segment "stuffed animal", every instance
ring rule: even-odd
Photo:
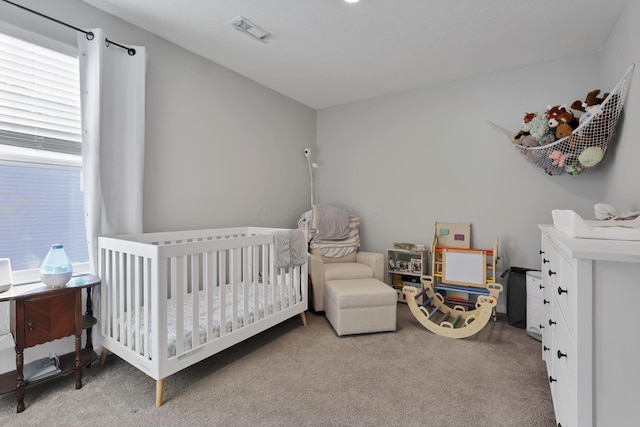
[[[556,138],[555,135],[554,130],[549,127],[549,123],[545,116],[538,116],[532,120],[531,119],[530,134],[532,136],[538,141],[539,145],[545,145],[554,142]]]
[[[518,134],[521,136],[528,135],[530,134],[531,124],[532,120],[538,117],[538,113],[534,113],[525,113],[525,115],[523,118],[522,122],[522,126]]]
[[[512,143],[527,147],[539,146],[540,144],[537,139],[530,134],[531,125],[533,120],[539,117],[539,113],[525,113],[522,122],[522,126],[520,130],[509,138]]]
[[[554,129],[556,138],[559,139],[569,136],[578,125],[577,121],[573,113],[564,105],[559,105],[557,106],[548,106],[546,116],[549,123],[549,127]]]
[[[508,139],[513,143],[525,147],[536,147],[541,145],[537,139],[533,136],[529,134],[522,136],[517,135],[519,134],[514,134]]]
[[[568,137],[572,134],[573,130],[572,126],[566,123],[560,123],[556,128],[555,134],[557,139],[560,139]]]
[[[580,116],[579,121],[580,125],[592,117],[598,114],[601,110],[601,108],[599,104],[595,104],[597,105],[587,106],[585,109],[584,113]]]
[[[552,165],[562,167],[564,167],[567,160],[568,160],[569,156],[569,155],[562,152],[558,150],[554,150],[549,154],[548,158],[552,160]]]
[[[586,167],[592,167],[599,163],[603,159],[604,153],[601,148],[596,146],[592,146],[587,148],[582,151],[578,158],[579,162]]]
[[[576,176],[582,173],[582,168],[574,162],[573,163],[565,165],[565,171],[570,175]]]
[[[585,112],[587,107],[601,104],[608,97],[609,93],[605,93],[601,98],[597,97],[601,90],[596,89],[589,92],[586,97],[584,102],[579,100],[574,101],[571,105],[571,108],[578,111]]]

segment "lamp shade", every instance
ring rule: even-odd
[[[10,289],[12,285],[12,276],[10,260],[9,258],[0,258],[0,292],[4,292]]]

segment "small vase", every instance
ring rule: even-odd
[[[66,253],[62,244],[53,244],[40,267],[40,276],[43,283],[49,287],[61,287],[70,281],[72,274],[72,264]]]

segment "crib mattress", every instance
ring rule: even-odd
[[[236,311],[237,315],[235,331],[246,325],[251,324],[274,312],[278,312],[290,306],[290,298],[295,305],[295,289],[288,282],[283,296],[281,294],[281,286],[276,286],[275,301],[271,284],[258,283],[257,286],[249,285],[247,291],[246,299],[249,312],[245,313],[244,295],[244,286],[241,282],[237,287]],[[207,334],[207,298],[205,292],[200,292],[198,304],[199,321],[198,330],[200,344],[214,340],[221,335],[221,317],[220,288],[215,288],[212,306],[212,331]],[[178,307],[177,298],[169,298],[167,302],[167,354],[169,358],[176,356],[177,352]],[[193,303],[191,295],[185,295],[183,301],[183,310],[184,350],[193,349]],[[225,333],[230,333],[234,331],[233,312],[233,285],[227,284],[225,288]],[[135,334],[133,335],[134,347],[143,355],[145,338],[153,326],[150,321],[147,328],[144,321],[144,309],[138,311],[138,321],[140,326],[141,344],[139,350],[135,344]],[[129,316],[128,326],[135,330],[135,316]],[[258,305],[255,307],[254,288],[258,293]],[[303,299],[298,291],[298,299]],[[150,347],[152,343],[150,338]]]

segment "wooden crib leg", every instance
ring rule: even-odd
[[[156,381],[156,407],[160,407],[162,405],[163,397],[164,383],[164,379],[161,379]]]
[[[100,361],[100,366],[102,366],[105,364],[108,351],[104,346],[102,349]]]
[[[303,324],[303,326],[307,326],[307,323],[306,314],[307,313],[303,312],[300,314]]]

